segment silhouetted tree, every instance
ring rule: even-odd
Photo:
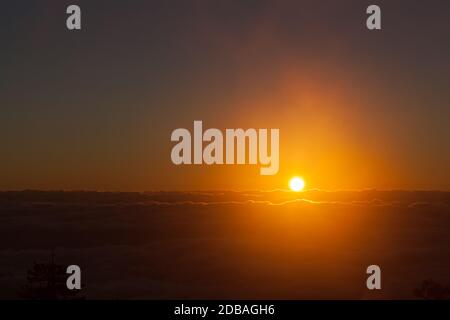
[[[22,287],[19,291],[19,296],[24,299],[35,300],[57,300],[64,299],[62,300],[85,299],[77,294],[80,292],[77,290],[69,290],[66,285],[66,282],[68,275],[64,266],[55,264],[54,259],[54,255],[52,252],[50,263],[34,263],[33,267],[27,271],[27,284]]]
[[[445,286],[440,284],[436,282],[431,279],[423,280],[422,286],[414,290],[414,295],[419,298],[423,299],[432,300],[437,300],[450,299],[450,285]]]

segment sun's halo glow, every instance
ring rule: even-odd
[[[289,186],[292,191],[298,192],[304,189],[305,183],[303,179],[299,177],[293,177],[289,182]]]

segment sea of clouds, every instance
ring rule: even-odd
[[[330,192],[318,190],[295,193],[275,189],[271,191],[152,192],[138,193],[71,192],[47,192],[31,191],[0,192],[0,298],[17,299],[19,288],[26,283],[26,271],[36,262],[47,262],[54,250],[56,262],[64,265],[77,264],[82,268],[83,292],[88,299],[117,298],[265,298],[269,299],[336,298],[414,298],[413,291],[423,280],[431,278],[443,284],[450,283],[450,193],[433,191],[381,191],[371,190]],[[382,291],[369,292],[365,285],[367,265],[378,264],[382,270]]]

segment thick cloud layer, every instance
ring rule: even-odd
[[[259,192],[202,192],[180,193],[175,192],[127,193],[63,192],[4,192],[0,194],[0,297],[16,299],[19,288],[26,283],[26,271],[35,262],[47,262],[54,248],[58,264],[79,264],[83,272],[84,294],[89,298],[409,298],[413,297],[413,291],[424,279],[432,278],[443,283],[450,283],[450,192],[365,191],[346,192],[309,191],[297,194],[283,191]],[[376,263],[382,268],[382,291],[376,293],[366,290],[366,267]]]

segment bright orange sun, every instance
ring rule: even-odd
[[[293,177],[289,182],[289,186],[292,191],[297,192],[298,192],[304,189],[305,183],[303,179],[299,177]]]

